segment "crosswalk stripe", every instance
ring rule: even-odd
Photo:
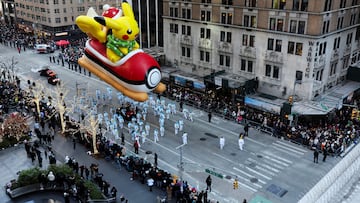
[[[243,171],[244,170],[241,170],[235,167],[233,167],[233,169],[249,177],[250,178],[256,178],[256,177]],[[266,184],[266,182],[258,178],[257,178],[260,183],[265,184]],[[256,185],[256,183],[252,183],[255,185]],[[263,187],[261,185],[258,186]]]
[[[292,164],[293,162],[289,160],[282,157],[280,157],[276,155],[269,151],[267,151],[266,154],[276,158],[283,161],[289,163],[287,164]]]
[[[282,145],[277,143],[271,143],[276,146],[292,152],[297,154],[302,155],[305,153],[301,152],[300,152],[291,148],[290,148],[287,146]]]
[[[258,174],[258,175],[263,177],[268,180],[269,180],[273,179],[255,170],[248,167],[245,168],[252,172]]]
[[[258,164],[256,165],[261,165],[263,167],[267,168],[267,169],[272,171],[278,173],[281,171],[275,168],[265,164],[257,161],[251,158],[248,158],[248,160],[252,162]]]
[[[287,150],[285,150],[281,148],[277,147],[273,145],[272,144],[273,149],[277,150],[290,155],[300,158],[298,157],[300,157],[302,156],[295,153],[290,152]]]
[[[264,168],[260,167],[258,165],[254,167],[259,170],[260,170],[269,174],[272,176],[275,176],[276,174],[272,172],[269,172],[271,171]]]
[[[287,147],[293,148],[293,149],[304,152],[305,154],[307,151],[307,150],[294,146],[291,144],[283,142],[279,140],[275,141],[280,144],[285,145]]]
[[[264,162],[269,165],[279,170],[283,170],[286,168],[280,165],[270,161],[271,160],[265,159],[264,158]]]
[[[282,162],[278,160],[267,155],[263,155],[263,157],[277,163],[286,167],[290,166],[289,165],[289,164]]]

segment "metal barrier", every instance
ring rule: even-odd
[[[328,173],[310,190],[300,199],[299,203],[323,203],[334,202],[334,197],[340,192],[341,192],[344,187],[348,182],[360,169],[360,146],[356,144],[353,150],[352,150]]]

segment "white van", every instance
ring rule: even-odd
[[[36,49],[37,53],[53,53],[55,51],[54,47],[49,46],[51,45],[43,44],[36,44],[35,47],[35,51]]]

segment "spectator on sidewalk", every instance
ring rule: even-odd
[[[207,191],[211,192],[212,180],[211,176],[209,174],[208,177],[206,179],[206,183],[207,187],[206,190]]]

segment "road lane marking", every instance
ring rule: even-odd
[[[227,158],[216,153],[213,153],[213,155],[217,156],[223,159],[232,163],[234,163],[234,161]]]
[[[263,155],[263,157],[277,163],[286,167],[290,166],[289,165],[289,164],[282,162],[278,160],[267,155]]]
[[[248,167],[245,167],[245,168],[254,173],[258,174],[258,175],[263,177],[268,180],[269,180],[273,179],[255,170]]]
[[[287,150],[300,155],[304,155],[304,153],[302,152],[300,152],[291,148],[290,148],[287,146],[281,145],[277,143],[273,143],[271,144],[281,148],[285,150]]]
[[[286,150],[273,146],[271,147],[276,150],[277,150],[290,155],[294,156],[298,158],[302,157],[301,156],[294,153],[292,153]]]
[[[283,145],[287,147],[289,147],[296,150],[301,151],[305,153],[308,152],[308,151],[299,147],[294,146],[291,144],[290,143],[292,142],[287,143],[280,141],[282,140],[277,140],[276,142]]]
[[[281,171],[275,168],[265,164],[257,161],[251,158],[248,158],[249,161],[257,164],[262,166],[263,167],[267,168],[267,169],[272,171],[278,173]]]
[[[292,164],[293,162],[289,160],[282,157],[276,155],[269,151],[267,151],[263,153],[266,154],[276,158],[283,161],[289,163],[287,164]]]
[[[250,178],[247,178],[237,175],[237,179],[241,179],[247,182],[248,183],[258,187],[258,188],[262,188],[262,185],[260,185],[256,183],[252,183],[249,179]],[[243,173],[243,171],[235,167],[233,167],[233,169],[241,173]]]

